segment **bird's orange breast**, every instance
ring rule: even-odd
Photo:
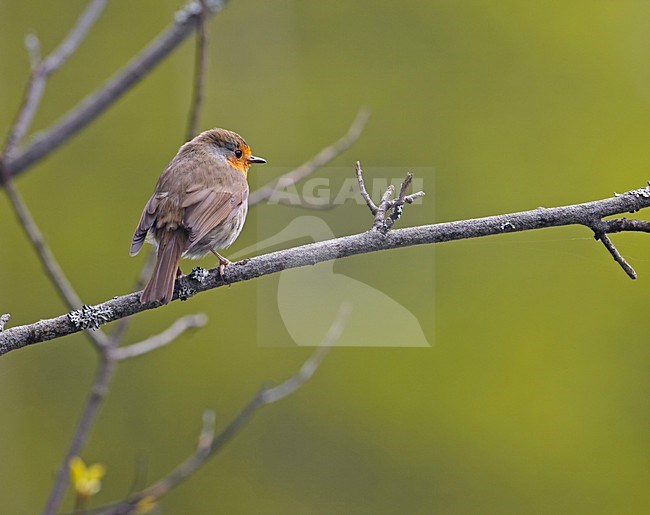
[[[239,171],[247,178],[248,171],[250,167],[250,163],[246,160],[248,159],[245,153],[240,159],[228,157],[227,160],[231,166]],[[250,151],[249,154],[250,156]]]

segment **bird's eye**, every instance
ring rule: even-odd
[[[235,155],[238,159],[242,157],[243,153],[240,149],[237,149],[234,151]]]

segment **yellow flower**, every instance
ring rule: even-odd
[[[86,500],[99,492],[101,488],[101,478],[106,474],[106,469],[104,465],[100,463],[94,464],[87,466],[80,457],[75,456],[70,461],[69,465],[71,481],[78,498]]]

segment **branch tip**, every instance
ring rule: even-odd
[[[356,174],[361,196],[365,201],[373,216],[377,214],[378,207],[374,203],[367,191],[365,185],[363,178],[363,172],[361,166],[360,161],[356,161],[355,166]]]
[[[372,228],[385,235],[401,217],[405,203],[412,204],[416,199],[425,196],[423,191],[416,192],[410,195],[405,195],[413,179],[413,173],[409,171],[401,184],[397,198],[392,199],[395,189],[393,185],[389,185],[383,195],[380,203],[374,212],[371,206],[368,202],[372,202],[363,183],[361,168],[357,161],[357,176],[362,196],[375,216]]]
[[[139,342],[112,350],[112,358],[117,361],[121,361],[140,356],[167,345],[172,342],[185,332],[191,329],[203,327],[207,324],[208,318],[205,314],[200,313],[193,315],[187,315],[180,318],[164,331],[158,334]]]
[[[345,135],[331,145],[323,149],[311,159],[293,170],[283,175],[274,181],[252,192],[249,197],[249,207],[263,201],[268,200],[280,189],[293,185],[311,175],[324,166],[350,147],[357,141],[361,134],[369,117],[369,112],[364,109],[360,109]]]
[[[595,239],[600,240],[608,251],[609,251],[613,258],[622,268],[629,277],[633,280],[637,278],[636,272],[620,253],[613,243],[604,231],[600,230],[595,230]]]
[[[0,316],[0,332],[4,331],[5,326],[9,320],[11,316],[9,313],[5,313]]]
[[[212,445],[214,439],[216,419],[216,413],[212,410],[209,409],[204,411],[202,419],[203,423],[202,429],[198,439],[197,452],[203,453],[207,453]]]
[[[48,128],[34,136],[29,144],[22,150],[13,155],[14,144],[21,140],[25,133],[33,115],[31,111],[38,103],[42,89],[36,89],[37,95],[29,95],[37,101],[30,101],[30,110],[26,112],[25,120],[29,123],[21,123],[18,138],[12,132],[7,140],[11,145],[5,145],[5,166],[8,174],[14,176],[39,161],[64,143],[101,114],[111,105],[130,89],[184,40],[197,26],[198,14],[195,10],[198,4],[191,0],[177,13],[171,26],[164,30],[145,48],[96,90],[77,103],[74,107]],[[79,44],[106,4],[106,0],[92,0],[67,38],[38,69],[50,73],[61,65]],[[225,7],[226,0],[209,0],[208,5],[211,16]],[[44,81],[37,81],[37,86],[43,86]]]
[[[41,54],[40,43],[39,38],[34,34],[30,33],[25,36],[24,42],[28,55],[32,71],[34,71],[40,64],[42,60]]]

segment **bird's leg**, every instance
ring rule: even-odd
[[[218,258],[219,262],[219,272],[221,277],[225,282],[224,270],[226,265],[230,264],[231,262],[227,259],[222,256],[217,252],[215,250],[211,250],[212,253]]]
[[[182,271],[180,267],[180,266],[177,267],[176,276],[177,278],[183,275]]]

